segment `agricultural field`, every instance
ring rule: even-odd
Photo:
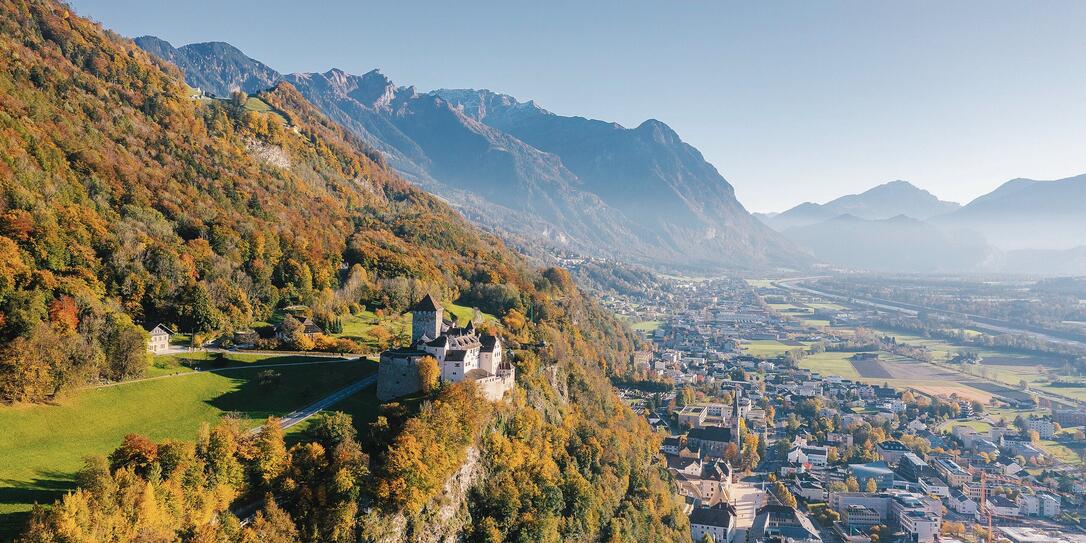
[[[751,340],[743,342],[742,349],[744,353],[753,356],[768,358],[773,358],[795,349],[803,348],[804,344],[796,345],[788,345],[779,341],[773,340]]]
[[[254,427],[271,415],[281,415],[302,407],[376,371],[375,361],[304,357],[230,354],[224,364],[230,370],[218,372],[194,372],[175,359],[172,363],[182,375],[159,374],[156,378],[78,391],[49,405],[23,405],[0,408],[0,428],[4,429],[4,439],[0,443],[0,533],[6,533],[34,503],[48,503],[73,486],[73,477],[86,455],[109,454],[128,433],[141,433],[155,440],[194,438],[202,422],[213,422],[228,413],[238,417],[245,426]],[[376,409],[372,395],[351,400],[353,412],[363,413]],[[246,367],[276,365],[275,375],[258,378],[266,368]],[[286,365],[300,362],[322,362],[309,365]]]
[[[746,283],[753,288],[769,288],[773,287],[772,280],[766,279],[745,279]]]
[[[846,307],[835,303],[823,302],[816,303],[810,303],[804,304],[816,310],[842,311],[847,309]]]
[[[846,379],[858,379],[860,376],[849,359],[852,353],[834,352],[823,352],[807,356],[800,361],[800,367],[806,369],[819,373],[824,376],[831,375],[836,375]]]
[[[649,321],[642,321],[636,322],[631,324],[631,328],[637,331],[652,332],[660,328],[664,321],[652,320]]]

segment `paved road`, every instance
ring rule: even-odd
[[[345,387],[306,407],[288,414],[281,419],[281,425],[285,429],[295,425],[303,421],[321,411],[353,395],[362,390],[375,384],[377,380],[377,373]]]

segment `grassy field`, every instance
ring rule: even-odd
[[[824,352],[806,356],[800,362],[800,367],[820,373],[824,376],[835,375],[847,379],[858,379],[859,375],[849,358],[853,353],[833,352]]]
[[[642,321],[631,324],[631,327],[635,330],[647,332],[652,332],[660,328],[663,322],[663,321],[654,321]]]
[[[1072,450],[1066,446],[1049,440],[1042,440],[1040,445],[1043,450],[1060,461],[1072,465],[1079,465],[1083,464],[1082,458]]]
[[[773,287],[772,280],[766,279],[745,279],[746,283],[753,288],[769,288]]]
[[[4,435],[0,445],[0,541],[10,536],[10,531],[35,502],[50,503],[71,486],[73,475],[86,455],[109,454],[128,433],[142,433],[156,440],[169,438],[193,439],[202,422],[214,422],[227,413],[236,414],[246,425],[255,426],[269,416],[284,414],[306,405],[352,382],[376,371],[377,364],[369,359],[277,368],[278,383],[261,386],[255,378],[261,370],[247,368],[219,373],[203,372],[125,384],[76,392],[54,405],[0,407],[0,426]],[[231,355],[227,365],[286,363],[327,359],[246,355]],[[375,398],[366,396],[350,400],[356,413],[372,408]]]
[[[804,347],[800,346],[789,346],[775,340],[752,340],[745,342],[742,346],[743,352],[752,356],[772,358],[794,349],[800,349]]]

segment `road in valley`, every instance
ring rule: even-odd
[[[1065,337],[1055,336],[1049,333],[1019,327],[1014,324],[978,315],[954,311],[945,310],[880,299],[860,298],[836,294],[811,288],[802,284],[805,281],[827,278],[823,277],[809,277],[783,280],[772,282],[777,286],[789,290],[803,292],[854,305],[859,305],[892,311],[914,316],[921,312],[927,312],[946,315],[968,319],[972,322],[972,326],[981,330],[1003,334],[1025,335],[1053,343],[1086,348],[1086,342]]]

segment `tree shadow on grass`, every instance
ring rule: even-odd
[[[28,481],[10,480],[0,480],[0,505],[29,505],[33,504],[50,505],[70,491],[75,490],[74,474],[59,472],[42,471],[37,478]],[[0,513],[0,541],[13,541],[25,528],[30,515],[29,511],[18,511],[14,512]]]
[[[349,362],[265,369],[251,372],[222,373],[237,382],[236,389],[209,400],[208,404],[222,411],[236,413],[245,418],[261,420],[271,416],[281,416],[309,405],[377,371],[377,364],[367,360],[354,360]]]

